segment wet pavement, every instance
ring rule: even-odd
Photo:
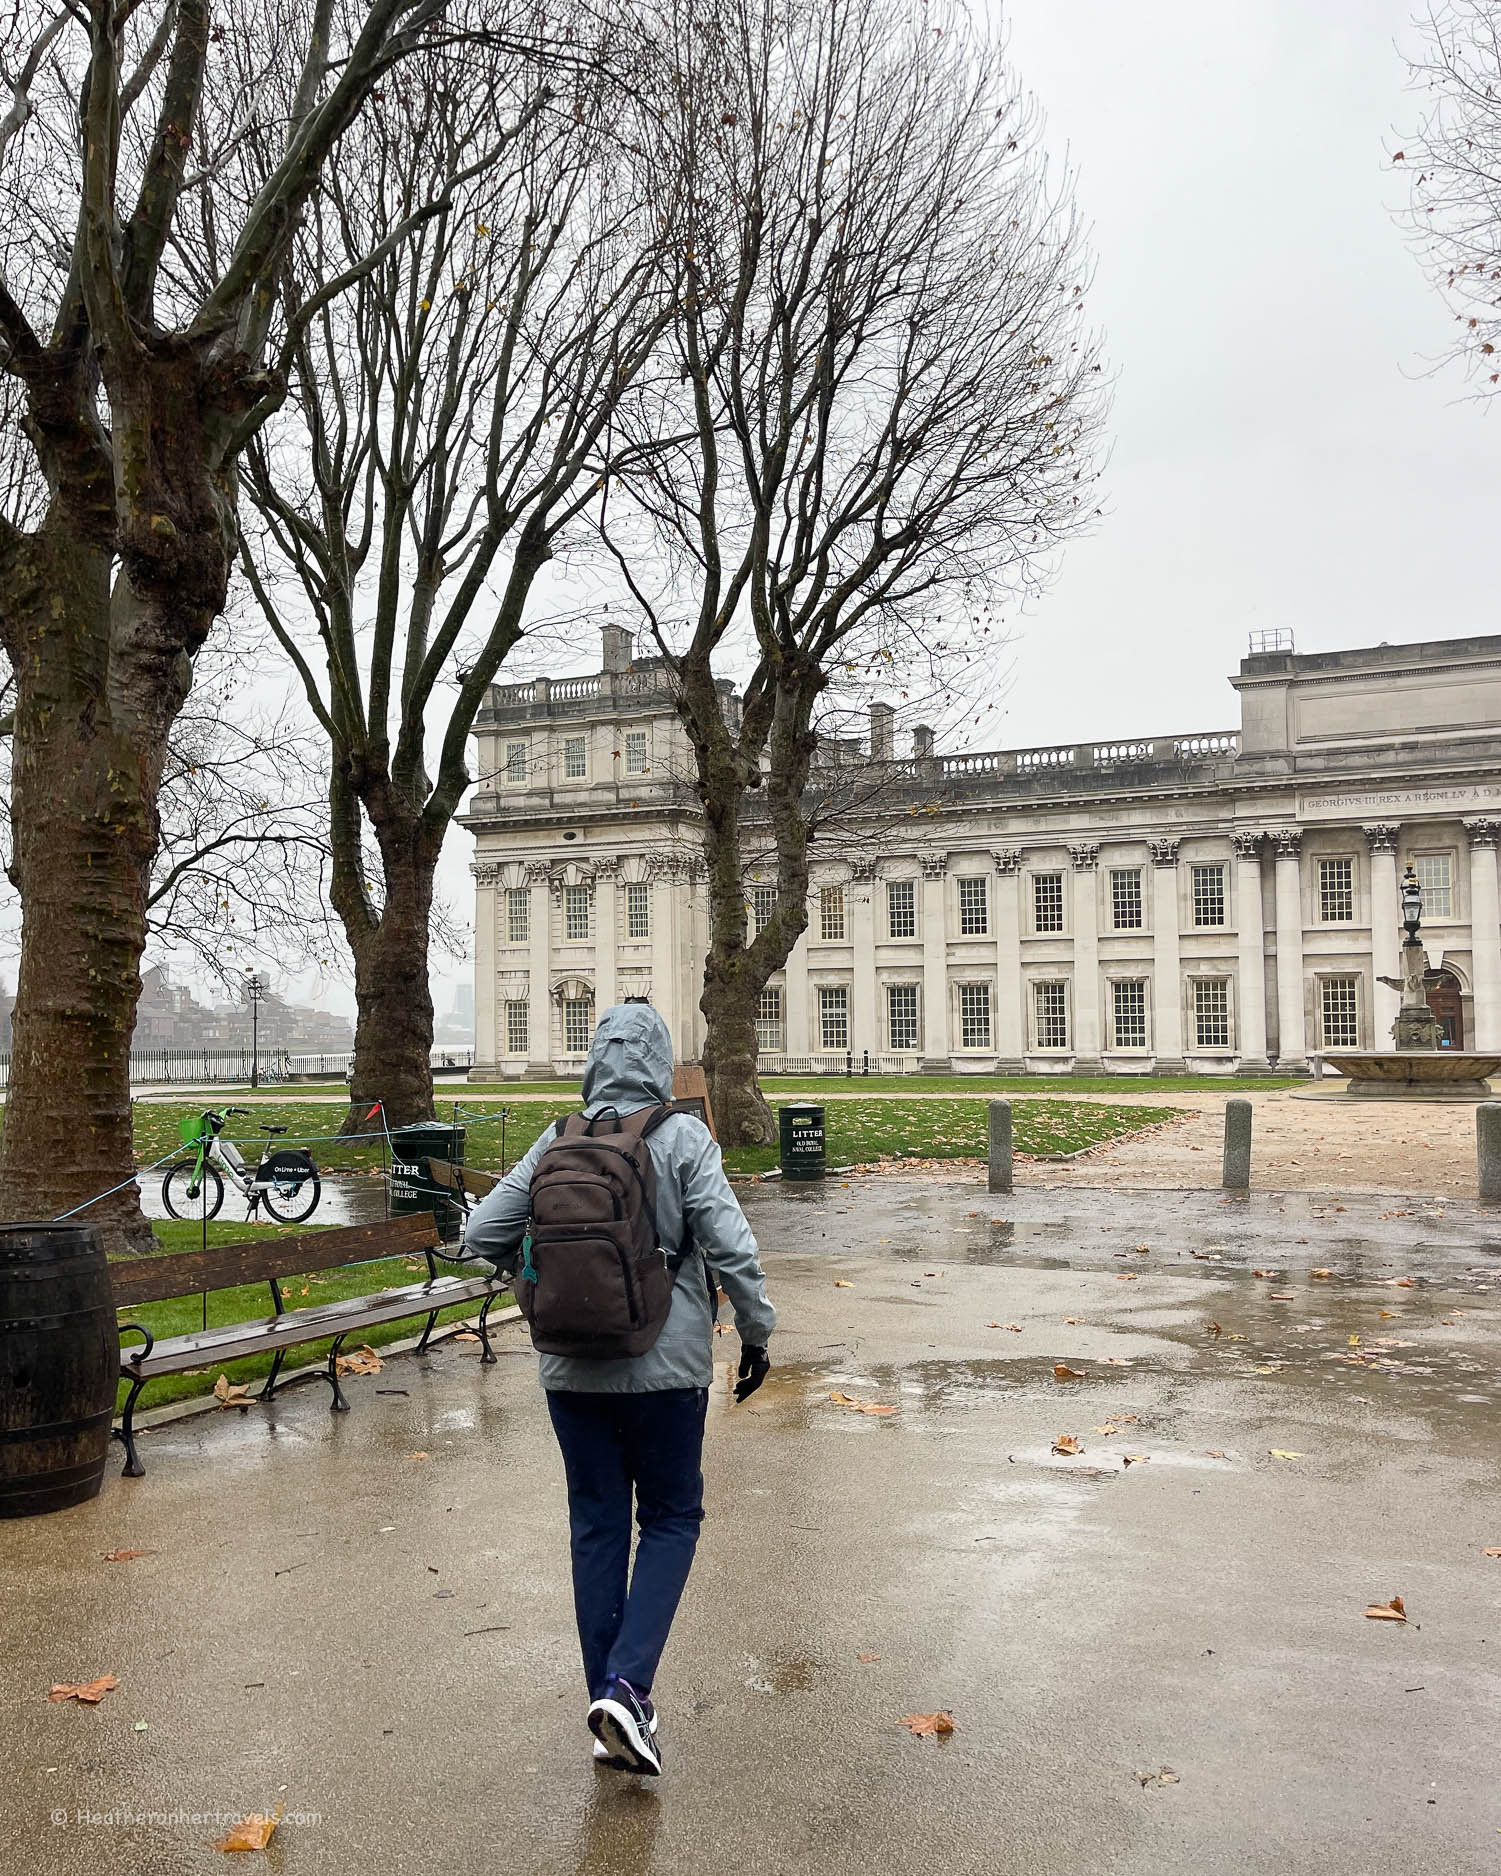
[[[715,1389],[706,1458],[710,1511],[700,1558],[659,1682],[668,1773],[658,1788],[593,1770],[580,1714],[558,1466],[524,1335],[507,1330],[495,1369],[461,1343],[347,1382],[354,1411],[331,1417],[323,1388],[298,1388],[269,1408],[176,1421],[144,1439],[145,1480],[110,1478],[99,1501],[49,1520],[1,1526],[0,1822],[10,1867],[38,1875],[223,1869],[203,1813],[288,1806],[265,1863],[277,1870],[692,1876],[718,1869],[795,1876],[1209,1876],[1218,1871],[1367,1876],[1501,1869],[1501,1789],[1496,1778],[1501,1607],[1501,1460],[1501,1215],[1458,1201],[1030,1190],[1000,1201],[967,1184],[886,1178],[808,1191],[759,1186],[747,1195],[783,1320],[767,1388],[739,1409]],[[48,1686],[110,1672],[121,1682],[97,1709],[47,1703]],[[902,1716],[951,1710],[952,1737],[914,1738]],[[1407,1624],[1363,1617],[1400,1594]]]

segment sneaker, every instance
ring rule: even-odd
[[[596,1763],[609,1765],[612,1769],[623,1770],[629,1769],[623,1759],[616,1759],[601,1738],[596,1738],[593,1743],[593,1758]],[[653,1709],[649,1726],[649,1734],[655,1739],[659,1725],[659,1716]]]
[[[656,1717],[650,1699],[638,1694],[628,1682],[612,1677],[603,1696],[592,1703],[587,1716],[589,1726],[596,1739],[596,1758],[614,1769],[651,1776],[659,1775],[662,1768],[660,1752],[655,1743]]]

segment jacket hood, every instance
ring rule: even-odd
[[[583,1074],[582,1095],[587,1108],[616,1107],[623,1115],[648,1106],[672,1101],[673,1055],[671,1035],[662,1017],[650,1005],[633,1003],[613,1006],[605,1011],[595,1031]]]

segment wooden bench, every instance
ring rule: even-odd
[[[454,1194],[466,1220],[474,1203],[488,1195],[501,1181],[501,1176],[458,1165],[437,1157],[429,1157],[426,1162],[431,1180]]]
[[[488,1313],[506,1287],[488,1264],[477,1262],[465,1271],[440,1275],[436,1260],[466,1262],[444,1252],[433,1214],[421,1213],[357,1227],[242,1242],[199,1251],[112,1262],[110,1272],[117,1309],[262,1281],[269,1285],[272,1316],[160,1338],[139,1323],[121,1323],[120,1334],[140,1334],[144,1344],[127,1356],[122,1350],[121,1377],[131,1384],[119,1427],[112,1430],[127,1450],[124,1476],[144,1476],[134,1438],[133,1417],[140,1391],[151,1379],[270,1351],[275,1359],[257,1401],[273,1397],[286,1351],[298,1344],[333,1335],[324,1375],[332,1390],[331,1411],[349,1409],[339,1384],[338,1355],[347,1335],[410,1316],[428,1316],[416,1352],[428,1348],[441,1309],[478,1300],[482,1302],[477,1325],[484,1364],[496,1361],[487,1330]],[[419,1253],[427,1260],[427,1279],[363,1295],[287,1309],[279,1278]]]

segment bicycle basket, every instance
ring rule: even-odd
[[[179,1133],[182,1143],[189,1147],[197,1147],[201,1141],[212,1136],[212,1128],[202,1113],[183,1117],[179,1124]]]

